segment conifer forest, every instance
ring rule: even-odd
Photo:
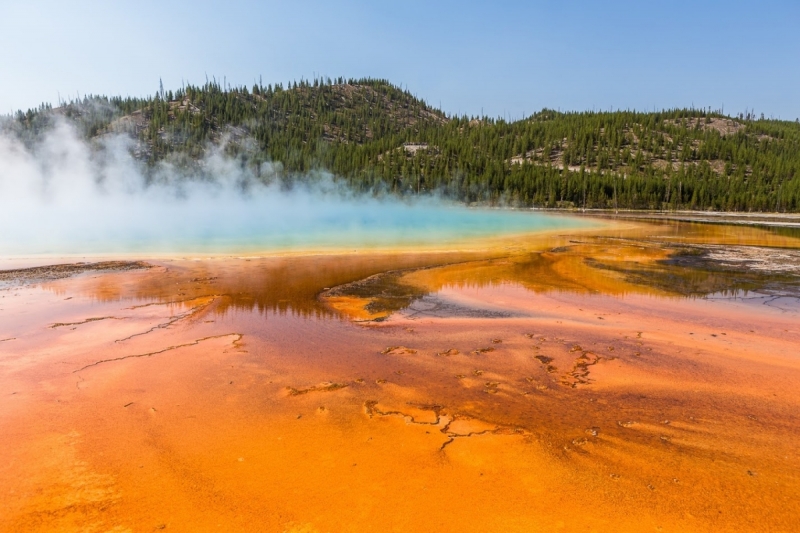
[[[45,133],[56,120],[67,119],[91,142],[108,135],[123,134],[131,136],[130,152],[148,170],[167,162],[191,172],[203,172],[205,156],[212,149],[220,150],[265,182],[277,180],[283,187],[329,175],[355,192],[404,196],[433,194],[469,204],[554,208],[800,212],[800,122],[772,120],[748,111],[731,117],[712,109],[675,109],[653,112],[623,110],[568,112],[545,109],[519,120],[449,115],[385,80],[339,78],[234,88],[213,79],[201,86],[187,85],[175,91],[160,89],[148,98],[88,96],[15,114],[0,121],[0,127],[29,143]]]

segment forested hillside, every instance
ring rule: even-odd
[[[524,206],[655,209],[705,209],[736,211],[800,211],[800,124],[746,115],[730,117],[709,110],[679,109],[650,113],[625,111],[562,113],[546,109],[515,123],[493,118],[450,116],[384,80],[328,80],[226,89],[215,81],[141,98],[86,97],[54,109],[48,106],[18,113],[3,126],[28,141],[41,134],[59,115],[73,120],[88,139],[126,132],[136,140],[131,150],[149,169],[166,160],[183,167],[201,169],[205,155],[216,145],[265,180],[280,179],[286,187],[323,169],[358,191],[381,190],[400,195],[439,193],[461,201]]]

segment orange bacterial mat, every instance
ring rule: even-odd
[[[729,232],[719,226],[643,225],[505,242],[480,250],[227,259],[150,261],[151,268],[118,272],[90,271],[62,279],[7,282],[0,292],[0,531],[235,531],[316,532],[385,531],[795,531],[800,521],[800,305],[791,289],[791,260],[758,266],[746,255],[752,246],[794,254],[798,242],[757,229]]]

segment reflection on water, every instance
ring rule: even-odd
[[[232,260],[228,259],[197,261],[172,261],[154,262],[154,268],[128,276],[104,276],[71,280],[68,285],[80,284],[85,291],[101,302],[133,300],[145,305],[149,302],[176,303],[211,297],[219,300],[214,311],[223,315],[231,311],[256,311],[262,314],[294,314],[319,317],[332,316],[333,312],[316,298],[323,290],[382,273],[390,269],[406,270],[445,264],[455,261],[468,261],[484,257],[493,252],[449,252],[416,254],[366,254],[362,255],[274,257]],[[57,282],[48,286],[53,291],[63,291],[62,285]]]
[[[793,239],[800,239],[800,227],[793,227],[771,226],[759,226],[759,228],[763,229],[772,233],[779,236],[792,238]]]
[[[212,259],[201,261],[160,261],[155,268],[134,276],[100,276],[79,281],[99,302],[126,299],[166,303],[213,297],[218,301],[214,311],[223,314],[231,310],[256,310],[262,313],[289,313],[321,317],[337,314],[359,320],[383,320],[422,298],[447,288],[489,287],[512,283],[538,293],[551,291],[619,296],[645,294],[660,297],[702,297],[725,294],[734,297],[751,293],[797,295],[800,289],[800,239],[759,228],[676,222],[667,222],[624,229],[613,228],[588,234],[499,237],[490,243],[478,240],[465,250],[406,253],[356,253],[345,255],[258,257],[242,260]],[[50,288],[58,291],[58,282]]]
[[[734,297],[754,293],[767,294],[800,295],[800,241],[757,228],[730,228],[705,224],[671,222],[610,235],[546,239],[540,249],[500,257],[403,272],[395,271],[341,286],[325,293],[323,297],[331,306],[360,319],[384,319],[393,311],[404,309],[423,296],[450,287],[487,287],[513,283],[535,292],[551,291],[622,296],[629,294],[645,294],[663,297],[702,297],[725,294]]]

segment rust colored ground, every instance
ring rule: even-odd
[[[599,238],[570,235],[506,243],[486,251],[159,262],[150,270],[78,276],[34,285],[9,285],[0,294],[0,531],[794,531],[800,520],[800,393],[800,318],[792,299],[687,298],[670,291],[655,264],[672,253],[652,240],[797,247],[796,241],[752,229],[672,225],[608,231]],[[327,296],[336,287],[389,271],[395,273],[375,284]],[[691,288],[711,282],[687,273]]]

